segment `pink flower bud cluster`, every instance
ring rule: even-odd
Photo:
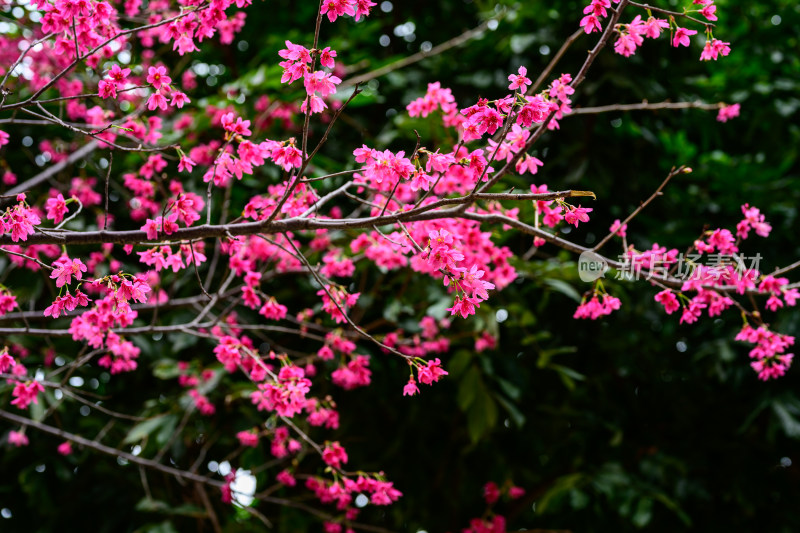
[[[303,448],[300,442],[295,439],[291,439],[288,428],[284,426],[279,426],[274,429],[270,452],[277,458],[284,458],[291,454],[294,454],[298,452]]]
[[[389,505],[401,497],[402,493],[393,487],[393,483],[371,476],[359,475],[357,479],[353,480],[349,477],[344,477],[339,480],[330,482],[318,477],[311,477],[306,480],[306,488],[312,491],[322,504],[335,504],[337,509],[353,511],[350,515],[354,518],[357,510],[350,507],[356,494],[362,493],[369,495],[370,502],[375,505]],[[342,531],[334,528],[330,530]]]
[[[450,327],[450,319],[435,320],[432,316],[425,316],[420,322],[421,334],[415,334],[409,338],[401,328],[387,334],[382,341],[385,345],[411,357],[422,358],[430,354],[443,354],[449,351],[450,341],[440,330],[440,326],[445,330]]]
[[[601,294],[594,290],[590,299],[587,300],[585,295],[572,318],[590,319],[595,320],[603,316],[608,315],[620,308],[621,304],[619,299],[607,293]]]

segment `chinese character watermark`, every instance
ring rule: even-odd
[[[751,256],[715,253],[706,255],[704,263],[702,253],[677,254],[674,250],[670,253],[648,252],[640,254],[622,254],[617,257],[618,264],[615,275],[616,280],[663,279],[669,278],[687,281],[697,280],[714,283],[725,281],[733,283],[758,272],[762,256],[758,253]],[[580,256],[578,262],[578,275],[583,282],[593,282],[603,277],[610,268],[606,259],[591,251],[585,251]]]

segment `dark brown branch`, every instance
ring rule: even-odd
[[[620,104],[572,109],[565,117],[590,114],[596,114],[610,112],[645,111],[668,110],[687,109],[716,110],[720,109],[725,104],[719,103],[710,104],[698,101],[696,102],[669,102],[649,103],[645,101],[644,102],[635,104]]]
[[[174,242],[249,235],[261,233],[272,234],[303,230],[327,229],[366,228],[377,225],[452,217],[458,213],[453,209],[435,210],[439,207],[472,203],[476,198],[488,200],[497,199],[513,199],[486,193],[479,193],[471,196],[442,199],[430,204],[399,213],[392,213],[379,217],[370,217],[351,219],[310,219],[297,217],[283,220],[263,221],[218,225],[203,225],[180,229],[170,235],[162,236],[162,242]],[[125,231],[51,232],[45,234],[40,231],[31,236],[24,242],[14,243],[9,235],[0,236],[0,245],[13,244],[29,245],[34,244],[52,244],[67,245],[112,243],[117,244],[142,244],[147,242],[146,232],[141,230],[129,230]],[[587,196],[586,192],[566,190],[549,193],[522,195],[524,199],[545,201],[576,196]]]

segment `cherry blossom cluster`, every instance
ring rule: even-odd
[[[7,374],[8,378],[6,382],[14,387],[11,393],[12,399],[10,404],[20,409],[27,409],[31,403],[38,404],[38,395],[44,391],[44,386],[37,380],[27,378],[28,370],[21,362],[22,357],[27,356],[27,352],[18,350],[18,359],[11,355],[8,346],[3,346],[0,350],[0,374]],[[27,444],[27,440],[17,436],[17,446],[22,446]]]
[[[16,197],[18,203],[11,207],[6,208],[4,212],[0,213],[0,232],[11,235],[12,241],[16,242],[21,241],[26,241],[29,235],[35,234],[34,227],[41,223],[40,213],[25,202],[26,194],[21,194]]]
[[[629,24],[618,24],[615,29],[617,36],[614,46],[615,52],[626,57],[632,56],[643,43],[645,38],[657,39],[664,30],[669,30],[671,35],[671,43],[672,47],[689,46],[691,42],[690,37],[697,34],[697,30],[678,26],[674,16],[683,16],[688,17],[696,12],[710,22],[706,24],[706,41],[700,59],[704,61],[711,60],[717,60],[719,56],[727,56],[730,52],[730,43],[724,42],[713,37],[711,22],[717,21],[715,0],[693,0],[691,8],[685,8],[683,13],[676,13],[667,19],[654,17],[648,8],[647,19],[638,14]],[[580,26],[587,34],[602,31],[602,19],[607,17],[612,3],[608,0],[593,0],[584,10],[585,15],[580,22]],[[613,1],[619,4],[619,0]]]
[[[346,520],[354,520],[359,511],[351,506],[354,494],[364,493],[369,495],[371,503],[375,505],[389,505],[401,497],[402,493],[393,487],[392,483],[379,478],[383,477],[379,474],[375,476],[359,476],[354,480],[349,477],[345,477],[341,480],[329,481],[315,477],[309,477],[305,484],[306,488],[313,492],[322,504],[335,504],[336,508],[342,511],[346,511],[345,516]],[[339,523],[333,523],[325,528],[330,531],[342,531],[334,527]]]
[[[785,353],[787,349],[794,344],[795,337],[770,331],[765,325],[755,328],[746,323],[736,337],[736,340],[748,342],[756,346],[748,353],[752,361],[751,366],[761,380],[767,380],[783,376],[791,365],[793,358],[793,353]]]
[[[320,13],[322,15],[326,15],[330,22],[335,22],[338,17],[347,15],[353,17],[356,21],[360,20],[361,16],[368,16],[372,7],[377,5],[369,0],[327,0],[322,2]]]
[[[83,285],[91,292],[95,292],[104,296],[96,300],[93,307],[73,318],[69,330],[74,340],[79,341],[85,340],[91,348],[108,350],[98,361],[101,366],[109,368],[112,374],[132,371],[137,368],[137,360],[141,350],[131,342],[113,331],[115,327],[124,328],[131,325],[137,316],[137,312],[131,308],[130,302],[146,303],[153,295],[150,284],[142,277],[120,274],[97,279]]]
[[[218,360],[229,373],[242,369],[257,387],[250,395],[251,402],[261,411],[272,413],[281,418],[292,418],[304,413],[310,426],[323,426],[329,429],[338,429],[338,414],[329,400],[321,400],[308,396],[312,383],[308,376],[316,375],[316,369],[309,365],[304,369],[292,363],[287,356],[270,352],[264,360],[256,353],[249,338],[242,335],[238,337],[223,335],[214,351]],[[330,481],[319,477],[309,477],[305,487],[315,492],[322,504],[335,503],[338,509],[345,512],[346,519],[353,520],[358,512],[352,505],[352,492],[369,494],[371,502],[376,505],[388,505],[402,496],[382,474],[360,474],[354,482],[342,469],[349,459],[346,450],[338,441],[325,443],[321,453],[321,460],[338,474],[339,478]],[[355,355],[347,366],[341,366],[331,374],[333,382],[347,389],[352,388],[354,380],[369,383],[369,370],[365,367],[367,358]],[[303,448],[299,440],[290,437],[290,430],[285,426],[278,426],[271,430],[271,453],[278,458],[285,458],[298,453]],[[354,343],[333,332],[328,335],[325,346],[320,350],[319,359],[328,360],[333,358],[332,348],[345,354],[351,354],[356,347]],[[264,431],[258,428],[250,428],[236,433],[242,446],[255,447]],[[292,471],[284,469],[276,477],[278,482],[289,488],[298,484]],[[196,375],[183,373],[179,378],[182,385],[192,387],[199,383]],[[189,364],[182,364],[182,372],[188,370]],[[223,488],[223,502],[228,500]]]
[[[754,268],[748,268],[741,257],[739,247],[742,241],[748,238],[751,230],[761,237],[768,237],[771,227],[759,209],[746,204],[741,207],[744,218],[736,225],[736,236],[729,230],[722,228],[706,231],[700,239],[695,240],[691,248],[697,252],[695,263],[678,292],[667,288],[656,294],[655,301],[663,306],[667,315],[681,310],[680,323],[696,323],[705,312],[710,318],[720,316],[723,311],[736,305],[732,293],[742,295],[748,293],[768,296],[764,306],[768,310],[774,312],[785,306],[794,307],[800,299],[800,291],[794,287],[789,288],[789,279],[761,273]],[[755,359],[751,365],[763,380],[782,376],[791,364],[793,354],[785,354],[785,349],[794,343],[792,337],[770,332],[760,312],[756,310],[742,316],[749,316],[759,326],[755,329],[747,323],[736,339],[756,343],[757,347],[751,351],[750,356]],[[640,253],[631,248],[626,252],[637,272],[645,270],[666,274],[678,265],[678,249],[669,250],[654,244],[651,250]],[[698,263],[703,254],[724,259],[711,266]]]
[[[306,399],[306,394],[310,391],[311,381],[305,377],[305,373],[302,368],[290,364],[281,367],[274,381],[259,383],[257,390],[252,393],[251,398],[253,403],[259,410],[274,411],[280,416],[291,417],[305,409]]]
[[[291,83],[302,78],[307,95],[300,108],[302,113],[320,113],[328,107],[325,101],[330,95],[336,93],[336,87],[342,80],[331,72],[320,70],[313,70],[315,63],[311,56],[317,57],[322,66],[333,70],[336,66],[334,58],[337,56],[337,52],[329,47],[321,50],[310,50],[300,45],[294,44],[287,40],[285,43],[287,48],[279,51],[279,56],[285,60],[279,63],[284,70],[281,80],[282,83]],[[327,14],[337,13],[335,9],[330,9]],[[345,4],[345,2],[337,2],[331,1],[330,4]],[[333,21],[337,17],[334,14]]]
[[[421,359],[409,360],[409,364],[412,369],[412,373],[408,381],[403,390],[403,396],[407,395],[412,396],[419,393],[417,382],[428,385],[438,381],[438,380],[449,373],[441,367],[441,362],[439,358],[425,361]],[[417,369],[417,380],[414,379],[413,368]]]
[[[321,297],[322,301],[322,309],[329,314],[332,319],[338,324],[345,323],[347,320],[346,315],[347,311],[357,303],[360,293],[349,293],[342,286],[329,285],[317,291],[317,295]]]
[[[400,353],[421,359],[430,354],[446,354],[450,348],[450,340],[443,334],[442,329],[447,330],[451,325],[451,321],[447,319],[436,320],[433,316],[424,316],[419,323],[419,332],[409,337],[402,329],[398,329],[385,335],[382,342],[390,348],[396,349]]]
[[[18,307],[16,296],[12,294],[10,290],[6,287],[0,284],[0,317],[12,311]]]
[[[449,88],[443,88],[440,82],[433,82],[428,84],[426,94],[422,97],[412,100],[406,107],[410,117],[426,117],[430,114],[438,110],[442,111],[444,126],[449,127],[457,125],[459,110],[452,92]]]

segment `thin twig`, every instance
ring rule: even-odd
[[[558,51],[538,77],[529,90],[530,93],[535,93],[543,82],[548,78],[550,74],[561,59],[568,49],[585,31],[581,28],[573,33],[562,45]]]
[[[662,191],[664,188],[675,175],[685,172],[686,168],[684,165],[677,168],[673,168],[661,184],[651,196],[645,201],[640,204],[619,226],[623,227],[628,223],[646,207],[657,197],[662,195]],[[596,252],[606,244],[616,233],[616,231],[614,231],[605,236],[592,250],[592,252]]]
[[[432,48],[428,51],[422,51],[361,75],[346,79],[340,84],[340,88],[347,87],[366,82],[383,76],[389,73],[406,67],[425,59],[442,53],[446,51],[466,43],[472,39],[481,36],[493,21],[498,22],[499,16],[485,21],[474,28],[467,31]]]
[[[287,240],[303,263],[308,267],[314,277],[345,319],[360,335],[386,350],[407,360],[412,358],[412,357],[384,344],[355,324],[339,303],[330,292],[328,288],[328,284],[324,282],[313,268],[305,257],[287,236]]]

